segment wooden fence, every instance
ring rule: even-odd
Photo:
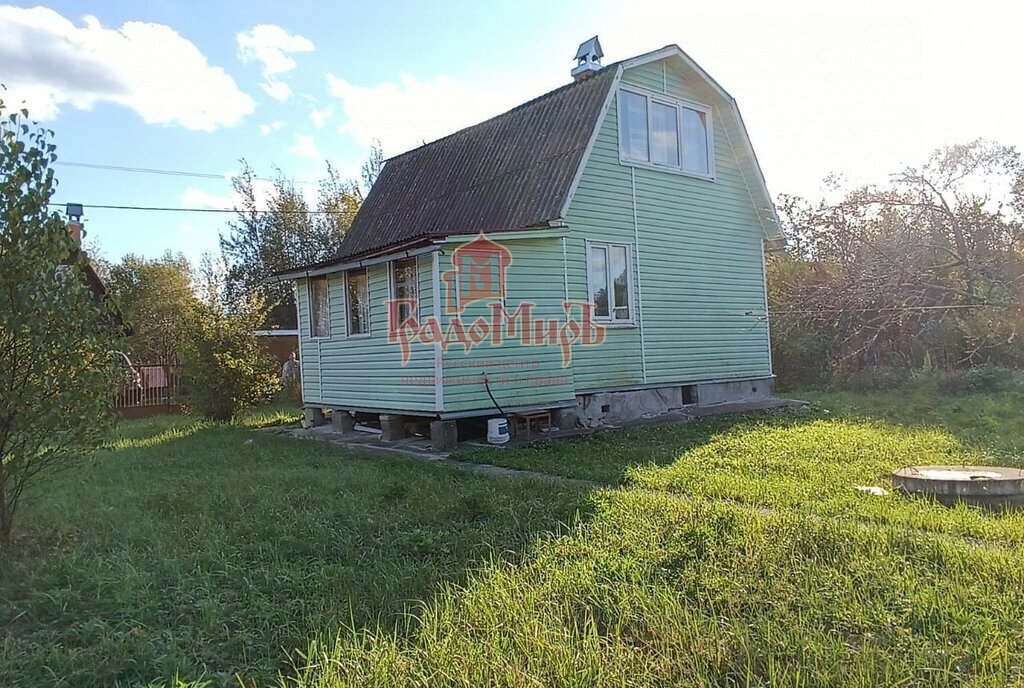
[[[115,395],[113,407],[116,413],[124,418],[137,418],[165,414],[176,414],[182,412],[182,403],[183,381],[179,364],[157,364],[135,364],[131,374],[120,392]]]

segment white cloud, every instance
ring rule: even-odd
[[[319,129],[323,127],[328,119],[333,115],[333,106],[329,106],[321,110],[321,109],[314,108],[311,112],[311,119],[313,120],[315,127]]]
[[[233,209],[242,207],[243,199],[239,193],[232,189],[227,194],[215,194],[190,186],[182,195],[182,206],[190,208],[213,209]],[[269,200],[275,194],[273,182],[257,179],[252,181],[257,208],[262,210],[270,206]],[[225,180],[230,181],[234,175],[228,175]]]
[[[233,126],[254,109],[253,101],[221,67],[211,66],[198,48],[167,25],[143,22],[126,22],[118,29],[104,28],[96,17],[86,16],[81,28],[53,10],[43,7],[27,9],[0,5],[0,64],[4,65],[0,79],[9,89],[1,96],[9,106],[27,106],[33,118],[44,120],[53,119],[66,104],[88,111],[98,101],[114,102],[133,109],[148,123],[180,125],[188,129],[212,131],[221,126]]]
[[[323,159],[323,156],[316,146],[313,136],[309,135],[300,135],[295,145],[285,151],[302,157],[317,159]]]
[[[285,121],[281,120],[277,120],[268,124],[264,124],[260,125],[259,129],[261,136],[266,136],[274,132],[278,131],[285,126]]]
[[[329,92],[341,101],[341,110],[348,120],[337,129],[341,134],[349,134],[360,144],[369,147],[378,138],[387,155],[394,155],[419,145],[424,141],[429,142],[506,110],[530,98],[529,84],[507,85],[500,89],[462,83],[443,75],[437,75],[432,80],[420,81],[409,75],[401,75],[398,83],[384,82],[372,87],[357,86],[328,73]]]
[[[236,35],[239,59],[247,63],[254,60],[262,63],[264,82],[260,84],[264,91],[272,98],[283,101],[288,100],[292,93],[288,84],[276,78],[280,74],[293,70],[297,63],[288,53],[310,52],[315,49],[314,44],[303,36],[290,34],[278,25],[256,25],[248,32],[243,32]]]

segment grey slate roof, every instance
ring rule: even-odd
[[[384,249],[412,244],[424,239],[481,231],[494,232],[542,226],[558,218],[616,73],[616,65],[608,66],[588,78],[561,87],[498,116],[388,160],[353,221],[333,262],[355,258]]]

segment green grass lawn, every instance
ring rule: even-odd
[[[514,560],[541,535],[573,522],[578,509],[590,507],[578,489],[541,481],[501,480],[446,469],[403,458],[357,455],[326,445],[233,427],[199,424],[180,418],[160,418],[123,423],[120,438],[79,468],[37,486],[20,517],[24,551],[0,566],[0,686],[88,686],[135,685],[174,677],[209,679],[215,685],[236,685],[234,674],[270,681],[288,667],[288,655],[318,634],[334,635],[342,626],[402,627],[412,604],[429,601],[440,583],[465,581],[469,569],[492,557]]]
[[[249,685],[328,686],[750,686],[897,685],[1000,686],[1024,684],[1024,517],[859,493],[855,485],[884,485],[889,470],[910,463],[1024,463],[1024,399],[1012,394],[939,399],[908,392],[793,394],[815,402],[810,410],[637,428],[507,450],[476,450],[457,457],[592,480],[593,490],[546,481],[476,475],[401,457],[360,455],[335,447],[232,427],[163,419],[126,423],[119,438],[79,471],[64,473],[41,488],[21,515],[25,544],[14,560],[0,564],[0,685],[125,685],[181,679],[230,686],[236,673]],[[257,426],[282,418],[279,412],[248,421]]]

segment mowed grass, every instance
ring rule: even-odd
[[[329,445],[178,418],[159,418],[123,423],[119,437],[80,467],[35,486],[20,516],[21,536],[13,558],[0,563],[0,686],[106,686],[203,679],[216,686],[237,684],[234,674],[267,682],[289,670],[291,654],[318,634],[332,635],[345,626],[402,627],[415,604],[430,600],[439,583],[464,581],[471,569],[492,558],[514,560],[541,535],[573,522],[584,501],[579,489],[549,482],[499,479],[453,471],[406,458],[354,454]],[[266,424],[266,415],[248,422]]]
[[[832,520],[810,520],[787,510],[765,513],[726,504],[630,490],[599,493],[595,518],[567,537],[545,539],[523,565],[493,564],[462,588],[438,597],[428,606],[415,635],[356,633],[312,645],[298,682],[302,686],[751,686],[1006,686],[1020,682],[1024,649],[1022,568],[1024,551],[980,548],[961,541],[931,538],[892,526],[870,528]]]
[[[569,535],[542,538],[525,563],[492,563],[465,585],[434,597],[414,634],[355,632],[312,643],[299,686],[420,686],[424,685],[579,686],[757,686],[1024,685],[1024,521],[1018,513],[994,514],[966,507],[948,509],[927,501],[864,495],[855,486],[886,485],[890,470],[909,463],[1023,463],[1014,433],[1024,413],[1019,396],[984,397],[937,405],[942,411],[915,417],[898,395],[836,395],[811,411],[638,428],[512,450],[466,452],[460,458],[601,481],[613,488],[594,492],[595,514]],[[982,422],[985,433],[955,418],[962,405],[1007,419],[1007,424]],[[890,421],[865,409],[904,410]]]
[[[180,678],[227,686],[236,672],[249,685],[319,688],[342,686],[1024,686],[1024,521],[1021,516],[857,492],[856,485],[885,485],[890,470],[909,463],[1001,463],[1022,466],[1024,404],[1018,394],[927,401],[910,392],[867,395],[819,394],[811,410],[643,427],[503,451],[477,450],[458,457],[590,480],[602,485],[590,490],[549,482],[475,475],[392,456],[359,456],[334,447],[223,426],[152,420],[125,427],[123,438],[81,472],[65,474],[27,514],[37,547],[0,571],[0,628],[7,629],[0,661],[0,685],[111,685]]]

